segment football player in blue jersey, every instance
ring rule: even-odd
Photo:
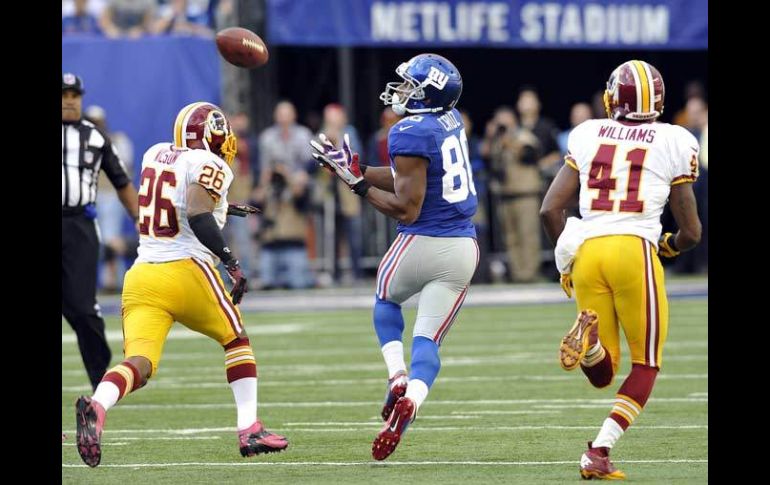
[[[358,162],[358,154],[352,152],[346,134],[341,148],[337,148],[322,134],[312,142],[314,158],[346,182],[355,193],[369,201],[377,210],[398,220],[398,235],[379,264],[373,320],[389,376],[382,416],[386,423],[373,442],[372,452],[374,459],[383,460],[393,452],[424,401],[440,369],[439,346],[451,327],[467,294],[469,284],[477,266],[479,253],[472,217],[476,211],[477,201],[462,118],[455,106],[462,92],[462,78],[457,68],[447,58],[434,54],[421,54],[398,66],[396,72],[402,80],[389,83],[379,98],[399,115],[407,115],[390,129],[388,140],[390,167],[368,167]],[[407,372],[402,343],[404,327],[401,303],[420,292],[411,353],[411,376]]]

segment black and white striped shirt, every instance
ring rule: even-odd
[[[130,178],[113,145],[109,138],[92,123],[86,120],[73,123],[62,123],[62,207],[81,207],[96,201],[97,187],[99,170],[103,169],[110,181],[116,189],[120,189],[130,183]]]

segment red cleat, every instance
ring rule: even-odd
[[[405,395],[408,383],[408,378],[405,371],[399,371],[391,378],[388,381],[385,398],[381,414],[383,420],[387,421],[392,412],[395,405],[399,398],[403,397]]]
[[[102,405],[88,397],[82,396],[76,401],[76,441],[78,451],[83,461],[90,467],[95,467],[100,464],[101,456],[101,450],[100,441],[103,430],[106,413]]]
[[[413,422],[416,416],[416,406],[412,399],[405,397],[400,397],[396,403],[392,413],[382,429],[374,440],[372,448],[372,455],[375,460],[383,460],[392,454],[409,425]]]
[[[592,448],[592,442],[588,442],[588,450],[581,456],[580,463],[580,476],[584,479],[625,480],[626,476],[625,473],[617,469],[610,460],[608,454],[602,452],[602,448]]]
[[[274,434],[266,430],[259,419],[253,425],[246,429],[238,432],[238,437],[240,445],[240,452],[243,457],[249,457],[264,453],[279,452],[287,448],[288,442],[284,436]]]

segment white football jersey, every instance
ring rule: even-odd
[[[617,234],[637,235],[649,241],[657,247],[662,228],[660,217],[667,202],[671,186],[681,183],[693,182],[697,179],[699,144],[693,135],[681,126],[664,123],[632,123],[608,119],[584,121],[570,132],[568,143],[568,152],[564,162],[579,172],[580,182],[579,208],[585,227],[586,238]]]
[[[143,156],[141,180],[138,195],[139,202],[140,240],[137,262],[165,262],[189,258],[195,258],[216,265],[220,260],[198,240],[188,223],[186,200],[188,185],[197,183],[206,188],[217,201],[213,215],[220,229],[225,225],[228,205],[226,195],[234,176],[228,164],[218,156],[206,150],[179,148],[170,143],[159,143],[147,150]]]

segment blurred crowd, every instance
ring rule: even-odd
[[[235,0],[62,0],[62,35],[93,35],[114,38],[124,37],[135,38],[147,35],[161,35],[173,33],[209,36],[213,36],[218,17],[226,15],[233,10]]]
[[[395,235],[395,222],[371,208],[327,172],[319,169],[310,156],[309,139],[323,131],[335,144],[348,132],[353,150],[360,152],[367,165],[388,166],[387,132],[399,118],[389,107],[381,111],[379,128],[364,139],[350,122],[344,106],[330,103],[319,113],[307,113],[308,124],[300,124],[294,104],[284,99],[274,106],[272,125],[258,133],[253,130],[247,112],[228,113],[238,137],[238,154],[233,166],[236,177],[228,197],[229,201],[254,205],[263,209],[260,217],[230,218],[226,227],[226,237],[256,289],[322,287],[332,285],[350,285],[375,275],[377,263]],[[480,204],[475,219],[482,259],[475,277],[478,282],[533,282],[555,279],[552,249],[542,232],[538,213],[543,194],[562,165],[570,129],[589,118],[605,118],[603,104],[579,102],[570,107],[570,126],[563,130],[541,112],[541,98],[535,87],[523,87],[511,106],[499,106],[479,132],[470,112],[461,109],[469,141],[469,153]],[[703,227],[701,246],[669,263],[673,271],[683,273],[707,273],[708,255],[708,107],[703,86],[697,81],[686,85],[686,104],[673,114],[673,121],[691,131],[701,143],[701,176],[694,186]],[[123,213],[110,183],[100,185],[98,208],[103,248],[102,289],[118,291],[123,273],[135,257],[137,241],[133,226]],[[108,131],[107,114],[100,106],[89,106],[84,115],[109,132],[125,164],[141,163],[127,135]],[[664,212],[664,230],[675,227],[670,212]]]

